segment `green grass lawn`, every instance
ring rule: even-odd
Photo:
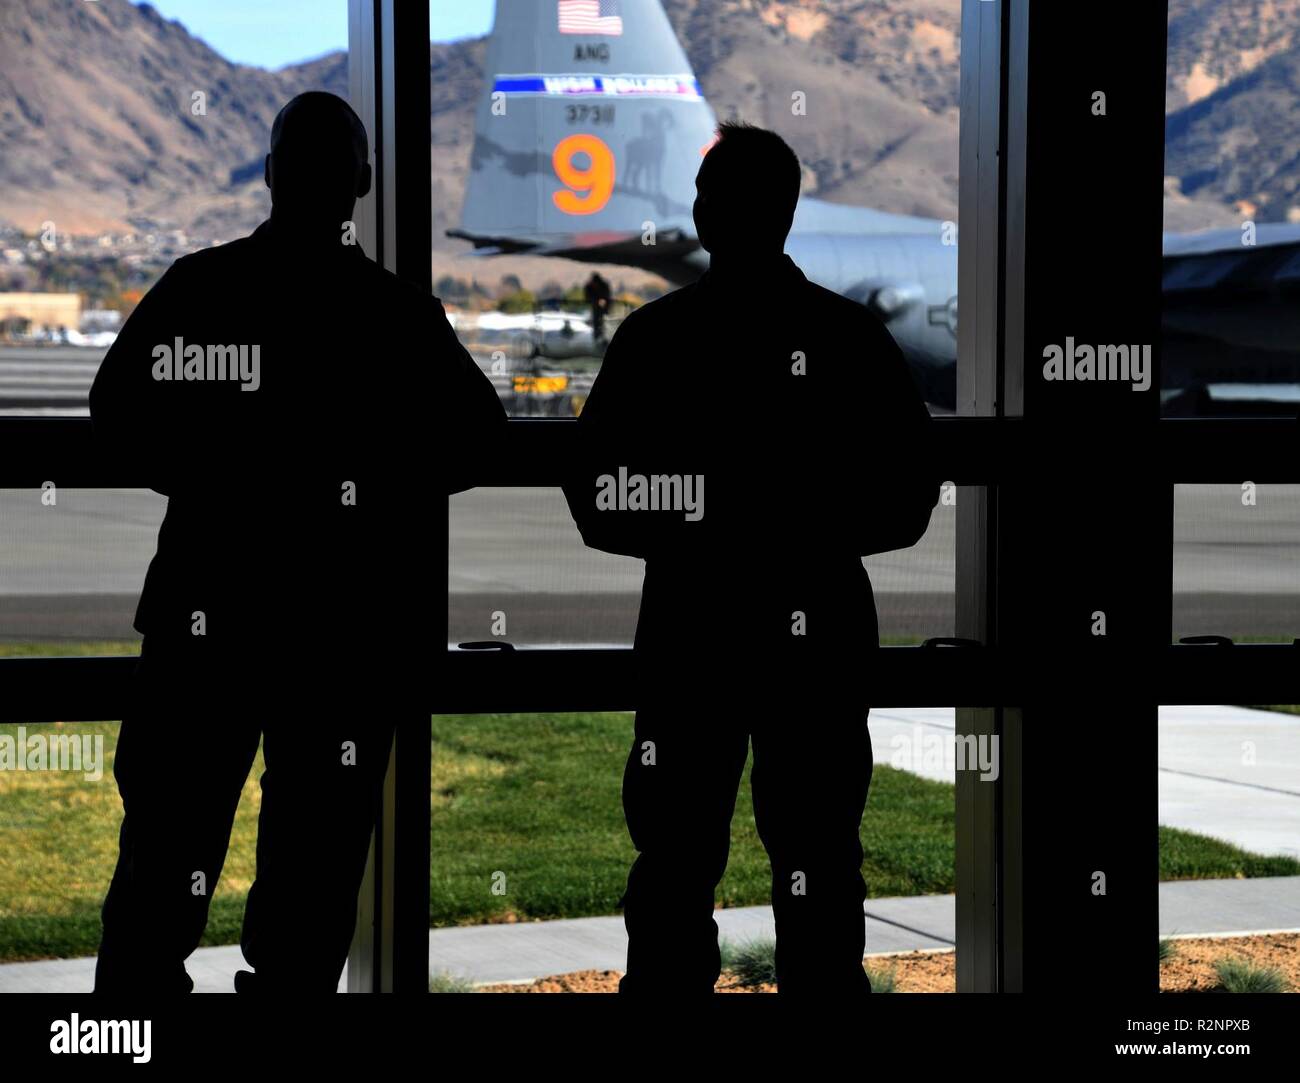
[[[441,716],[434,719],[432,816],[431,919],[435,924],[612,913],[634,854],[623,821],[619,792],[631,731],[630,714],[578,714],[552,716],[526,715]],[[953,788],[877,764],[862,833],[867,858],[863,871],[873,896],[943,893],[953,891]],[[731,857],[717,897],[725,907],[767,902],[771,877],[755,827],[746,774],[733,820]],[[505,873],[505,894],[492,894],[493,873]]]
[[[111,771],[118,730],[116,723],[60,723],[27,729],[49,734],[102,735],[104,748],[103,778],[93,782],[74,772],[0,772],[0,959],[8,960],[95,954],[99,936],[99,908],[116,862],[121,805]],[[205,944],[237,943],[244,898],[253,879],[258,791],[254,775],[245,786],[225,871],[215,891]],[[16,735],[17,725],[3,724],[0,734]]]
[[[106,641],[32,642],[0,643],[0,658],[19,657],[138,655],[140,650],[140,640],[104,640]]]
[[[612,913],[632,854],[622,820],[618,789],[632,719],[623,713],[546,715],[437,716],[433,721],[431,896],[430,923],[440,925]],[[53,732],[104,736],[105,777],[96,783],[66,772],[0,772],[0,960],[93,954],[98,941],[98,909],[115,861],[120,805],[110,772],[117,731],[115,723],[76,723],[48,727]],[[953,891],[953,788],[877,764],[862,834],[867,857],[864,872],[873,897]],[[1223,842],[1161,827],[1161,879],[1289,875],[1300,873],[1300,862],[1251,855]],[[237,816],[227,866],[214,898],[206,944],[236,943],[243,898],[253,877],[258,787],[251,777]],[[734,821],[731,861],[718,898],[728,907],[766,902],[769,888],[767,864],[755,831],[746,777]],[[505,894],[492,893],[495,873],[505,873]]]
[[[442,925],[614,913],[633,852],[623,823],[620,799],[621,774],[631,732],[631,715],[618,713],[574,713],[559,715],[436,716],[432,721],[430,923]],[[114,865],[121,808],[111,772],[118,726],[107,722],[43,726],[49,732],[104,736],[104,777],[96,782],[71,773],[0,771],[0,960],[94,954],[99,937],[99,907]],[[867,884],[873,897],[946,893],[954,888],[954,799],[952,786],[925,780],[877,763],[862,832]],[[1300,861],[1254,856],[1225,843],[1161,827],[1161,879],[1300,875]],[[261,757],[245,788],[225,870],[216,891],[205,944],[237,943],[243,899],[252,880]],[[731,860],[718,899],[726,907],[767,902],[770,886],[766,860],[755,830],[746,773],[733,823]],[[504,895],[492,892],[497,873],[504,874]],[[0,725],[0,734],[15,734],[17,725]]]

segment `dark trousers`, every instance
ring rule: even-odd
[[[631,870],[622,904],[629,941],[627,969],[620,992],[712,991],[721,971],[717,926],[713,918],[715,890],[726,868],[732,817],[750,740],[753,746],[751,785],[757,828],[772,866],[772,899],[777,933],[776,972],[781,992],[871,992],[863,966],[865,888],[859,830],[873,767],[866,708],[824,708],[777,701],[760,704],[717,703],[710,707],[654,707],[637,713],[633,746],[624,772],[623,803],[632,840],[639,854]]]
[[[393,735],[394,723],[374,718],[376,700],[338,693],[339,673],[310,674],[316,685],[335,680],[332,696],[308,694],[282,671],[273,686],[227,667],[151,653],[146,644],[131,714],[122,722],[114,769],[124,808],[118,864],[102,910],[103,933],[96,972],[96,991],[190,991],[193,985],[183,965],[203,936],[211,898],[224,864],[236,808],[261,740],[265,764],[258,829],[256,878],[247,898],[241,942],[244,955],[257,974],[258,988],[334,992],[347,957],[354,930],[357,897]]]

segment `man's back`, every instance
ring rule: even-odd
[[[808,281],[784,255],[738,274],[710,274],[628,316],[615,336],[581,418],[591,432],[617,436],[657,469],[704,474],[705,515],[692,523],[679,514],[596,511],[578,484],[568,486],[571,504],[588,545],[647,558],[638,641],[644,645],[678,642],[688,614],[723,608],[738,639],[789,645],[792,612],[814,608],[837,622],[837,633],[861,643],[876,641],[874,607],[861,556],[913,543],[924,530],[938,491],[932,481],[908,477],[908,459],[922,442],[928,416],[896,344],[881,323],[863,308]]]
[[[192,636],[195,611],[204,613],[205,633],[223,643],[247,645],[261,637],[351,631],[378,638],[389,633],[368,624],[422,605],[420,539],[427,499],[444,490],[441,465],[458,446],[457,434],[504,417],[493,390],[454,337],[439,304],[377,266],[356,247],[339,244],[309,253],[277,241],[272,223],[263,224],[252,236],[178,260],[135,311],[102,366],[90,396],[97,437],[108,452],[127,456],[142,478],[170,498],[137,616],[136,629],[149,636],[175,640]]]

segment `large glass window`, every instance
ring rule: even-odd
[[[1289,642],[1300,636],[1300,485],[1243,483],[1237,484],[1176,485],[1175,489],[1174,572],[1173,619],[1175,638],[1203,635],[1226,636],[1240,642]]]
[[[1300,139],[1289,108],[1278,104],[1292,100],[1292,50],[1300,28],[1300,14],[1293,6],[1242,0],[1213,4],[1195,0],[1170,0],[1169,11],[1166,145],[1162,405],[1167,416],[1294,416],[1300,404],[1300,354],[1295,316],[1300,277],[1300,207],[1294,163]]]
[[[630,646],[635,631],[644,564],[640,559],[605,554],[585,547],[562,493],[557,487],[486,488],[455,495],[450,500],[450,543],[449,643],[501,639],[517,646]],[[882,644],[915,644],[929,637],[954,635],[955,530],[956,506],[945,499],[934,509],[927,533],[911,548],[868,558],[864,562],[873,583]]]
[[[1163,991],[1281,992],[1300,987],[1300,935],[1295,932],[1295,885],[1300,866],[1300,705],[1196,705],[1159,708],[1160,982]]]
[[[6,51],[6,79],[17,93],[9,97],[0,142],[0,416],[86,416],[93,375],[126,318],[170,264],[183,255],[247,235],[268,215],[271,201],[262,176],[271,123],[281,106],[300,91],[320,89],[348,98],[346,3],[259,5],[255,17],[220,18],[182,0],[160,0],[153,4],[7,5],[0,17],[7,42],[25,42]],[[238,305],[240,283],[231,283],[229,297],[212,299],[213,304]]]
[[[57,489],[0,491],[0,609],[0,656],[39,653],[116,653],[120,650],[134,650],[139,637],[133,626],[135,609],[166,506],[166,498],[150,490]]]
[[[439,989],[474,981],[493,991],[516,991],[502,982],[551,991],[614,991],[626,961],[622,916],[614,912],[635,855],[624,824],[620,792],[633,727],[630,713],[574,713],[553,715],[438,716],[433,722],[431,966]],[[954,785],[957,770],[983,768],[956,752],[953,709],[895,709],[873,713],[870,727],[875,765],[860,837],[865,856],[866,965],[876,991],[955,992]],[[756,828],[750,789],[751,750],[732,819],[727,869],[717,893],[716,919],[725,962],[720,989],[771,991],[774,939],[769,862]],[[455,926],[510,923],[515,951],[508,957],[476,951],[475,930]],[[591,923],[533,924],[541,919],[596,917]]]
[[[743,120],[780,132],[803,165],[802,197],[786,251],[811,279],[876,311],[900,343],[916,381],[935,412],[952,412],[956,388],[959,23],[957,5],[928,5],[924,12],[849,14],[832,5],[727,10],[723,32],[682,4],[636,3],[587,22],[569,17],[567,5],[496,3],[494,24],[486,39],[437,40],[466,32],[462,21],[434,9],[434,291],[444,300],[455,326],[515,416],[574,416],[580,412],[609,339],[627,312],[698,277],[708,266],[692,217],[695,173],[720,120]],[[690,401],[701,376],[663,361],[665,413]],[[721,325],[751,320],[751,312],[717,312]]]

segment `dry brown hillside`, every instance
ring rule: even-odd
[[[0,218],[31,230],[48,219],[67,230],[183,228],[196,237],[219,240],[248,231],[268,210],[260,164],[274,113],[291,94],[313,87],[346,94],[346,59],[342,53],[272,71],[231,64],[180,25],[128,0],[5,0],[0,5]],[[665,0],[665,5],[716,112],[772,126],[789,138],[807,167],[807,190],[830,200],[938,217],[956,217],[960,0]],[[1233,223],[1250,211],[1266,221],[1298,216],[1295,161],[1300,143],[1300,114],[1292,108],[1300,75],[1300,0],[1172,0],[1170,25],[1168,182],[1170,227]],[[457,222],[472,138],[473,104],[483,85],[483,42],[430,46],[434,248],[450,253],[464,249],[443,234]],[[195,115],[190,105],[196,90],[206,94],[206,115]],[[806,95],[807,115],[792,114],[791,94]]]

